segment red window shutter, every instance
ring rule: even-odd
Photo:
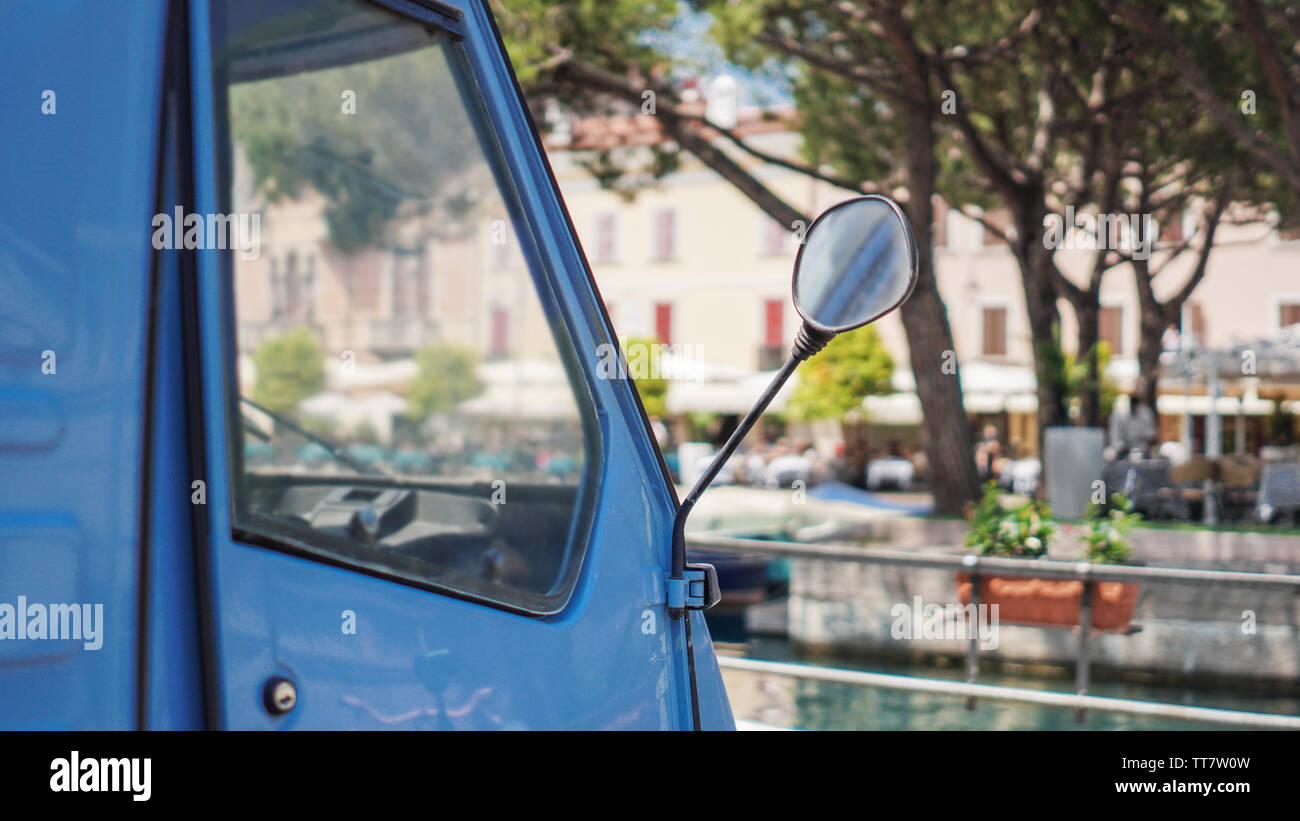
[[[1176,243],[1182,242],[1185,238],[1183,230],[1183,214],[1181,210],[1167,215],[1166,223],[1160,226],[1160,233],[1158,238],[1160,241]]]
[[[985,307],[982,312],[983,322],[983,354],[987,356],[1005,356],[1007,352],[1006,343],[1006,328],[1007,310],[1003,307]]]
[[[770,299],[764,301],[764,346],[769,347],[781,347],[784,342],[783,335],[783,319],[784,301],[779,299]]]
[[[948,243],[947,229],[949,208],[946,202],[936,195],[933,199],[933,245],[937,248],[947,247]]]
[[[1099,315],[1099,339],[1108,342],[1112,356],[1119,356],[1124,354],[1123,341],[1123,307],[1111,306],[1113,307],[1101,307]]]
[[[1300,323],[1300,304],[1282,304],[1280,307],[1280,326],[1285,327]]]
[[[491,340],[490,351],[492,356],[504,356],[508,354],[508,343],[509,313],[507,309],[494,306],[491,310]]]
[[[1008,216],[1004,211],[997,211],[984,213],[985,222],[995,227],[1001,231],[1005,232],[1005,228],[1008,223]],[[981,225],[982,237],[982,244],[985,246],[993,246],[998,244],[1002,241],[997,234],[985,226]]]
[[[1207,329],[1205,317],[1203,309],[1199,302],[1194,302],[1191,306],[1191,324],[1192,338],[1198,347],[1204,347]]]
[[[661,344],[672,345],[672,305],[669,303],[655,303],[655,324],[656,336]]]

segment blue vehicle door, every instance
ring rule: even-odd
[[[154,207],[165,16],[162,3],[103,4],[7,3],[0,7],[0,30],[4,36],[0,139],[0,518],[0,725],[8,729],[129,729],[138,725],[141,604],[139,597],[147,479],[145,400],[150,358],[149,322],[152,263],[148,226]]]
[[[194,515],[197,521],[205,686],[209,723],[232,728],[683,729],[692,724],[682,625],[667,618],[664,581],[674,501],[633,389],[609,364],[619,352],[484,2],[334,0],[194,0],[189,21],[194,192],[156,224],[162,238],[195,254],[198,280],[192,298],[198,377],[191,387]],[[703,727],[732,726],[704,620],[693,612],[695,663]]]

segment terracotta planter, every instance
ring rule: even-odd
[[[1070,627],[1079,625],[1083,582],[1075,580],[1052,580],[1017,577],[1009,578],[981,575],[980,604],[997,604],[999,623]],[[1092,608],[1092,630],[1124,632],[1130,628],[1140,585],[1115,582],[1096,582],[1093,587]],[[970,602],[972,586],[969,573],[957,572],[956,578],[958,597],[963,606]]]

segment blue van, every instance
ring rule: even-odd
[[[666,589],[676,499],[632,384],[596,373],[615,338],[489,12],[483,0],[204,0],[113,3],[31,0],[0,7],[3,50],[0,235],[0,726],[7,728],[689,729],[734,727],[701,612],[690,610],[694,681],[688,668],[685,620],[669,617]]]
[[[794,370],[839,333],[871,322],[903,304],[917,281],[916,245],[899,205],[875,194],[833,205],[801,234],[791,292],[803,322],[787,361],[679,505],[486,4],[480,0],[161,0],[123,4],[29,1],[0,6],[3,50],[0,243],[0,727],[94,729],[734,729],[734,724],[702,612],[721,598],[712,566],[687,563],[684,525],[691,508]]]

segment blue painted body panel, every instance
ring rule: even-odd
[[[0,707],[5,727],[129,728],[135,724],[138,557],[148,285],[152,252],[146,227],[153,212],[163,23],[161,4],[27,3],[5,6],[0,31],[4,41],[0,109],[6,112],[0,138],[0,400],[0,602],[102,604],[102,647],[88,651],[80,641],[0,640]],[[53,114],[41,113],[45,90],[53,91]]]
[[[159,192],[170,203],[186,189],[171,176],[159,184],[166,2],[109,5],[87,2],[0,8],[6,81],[0,84],[0,107],[15,114],[0,139],[0,176],[7,188],[0,210],[0,605],[18,598],[104,604],[104,644],[93,652],[71,642],[0,640],[0,727],[163,728],[530,728],[689,729],[690,694],[682,626],[666,616],[664,581],[675,503],[629,382],[596,378],[596,350],[614,337],[482,2],[463,2],[465,47],[533,231],[536,252],[549,263],[563,327],[570,333],[598,412],[602,444],[594,518],[577,588],[567,606],[553,617],[527,616],[233,540],[226,435],[233,346],[228,274],[218,251],[196,251],[198,315],[183,308],[180,255],[151,250],[149,221]],[[192,132],[193,210],[217,212],[207,2],[192,0],[186,44],[192,79]],[[733,723],[702,614],[692,620],[702,718],[705,728],[731,728]],[[296,682],[300,702],[288,715],[273,718],[260,703],[263,683],[276,674]],[[206,505],[190,505],[190,481],[206,480]],[[40,114],[44,88],[57,90],[57,114]],[[357,614],[355,636],[341,630],[343,610]],[[190,437],[201,438],[204,459],[191,465]],[[45,349],[57,354],[56,373],[41,372]],[[193,339],[198,362],[186,356],[186,338]]]

